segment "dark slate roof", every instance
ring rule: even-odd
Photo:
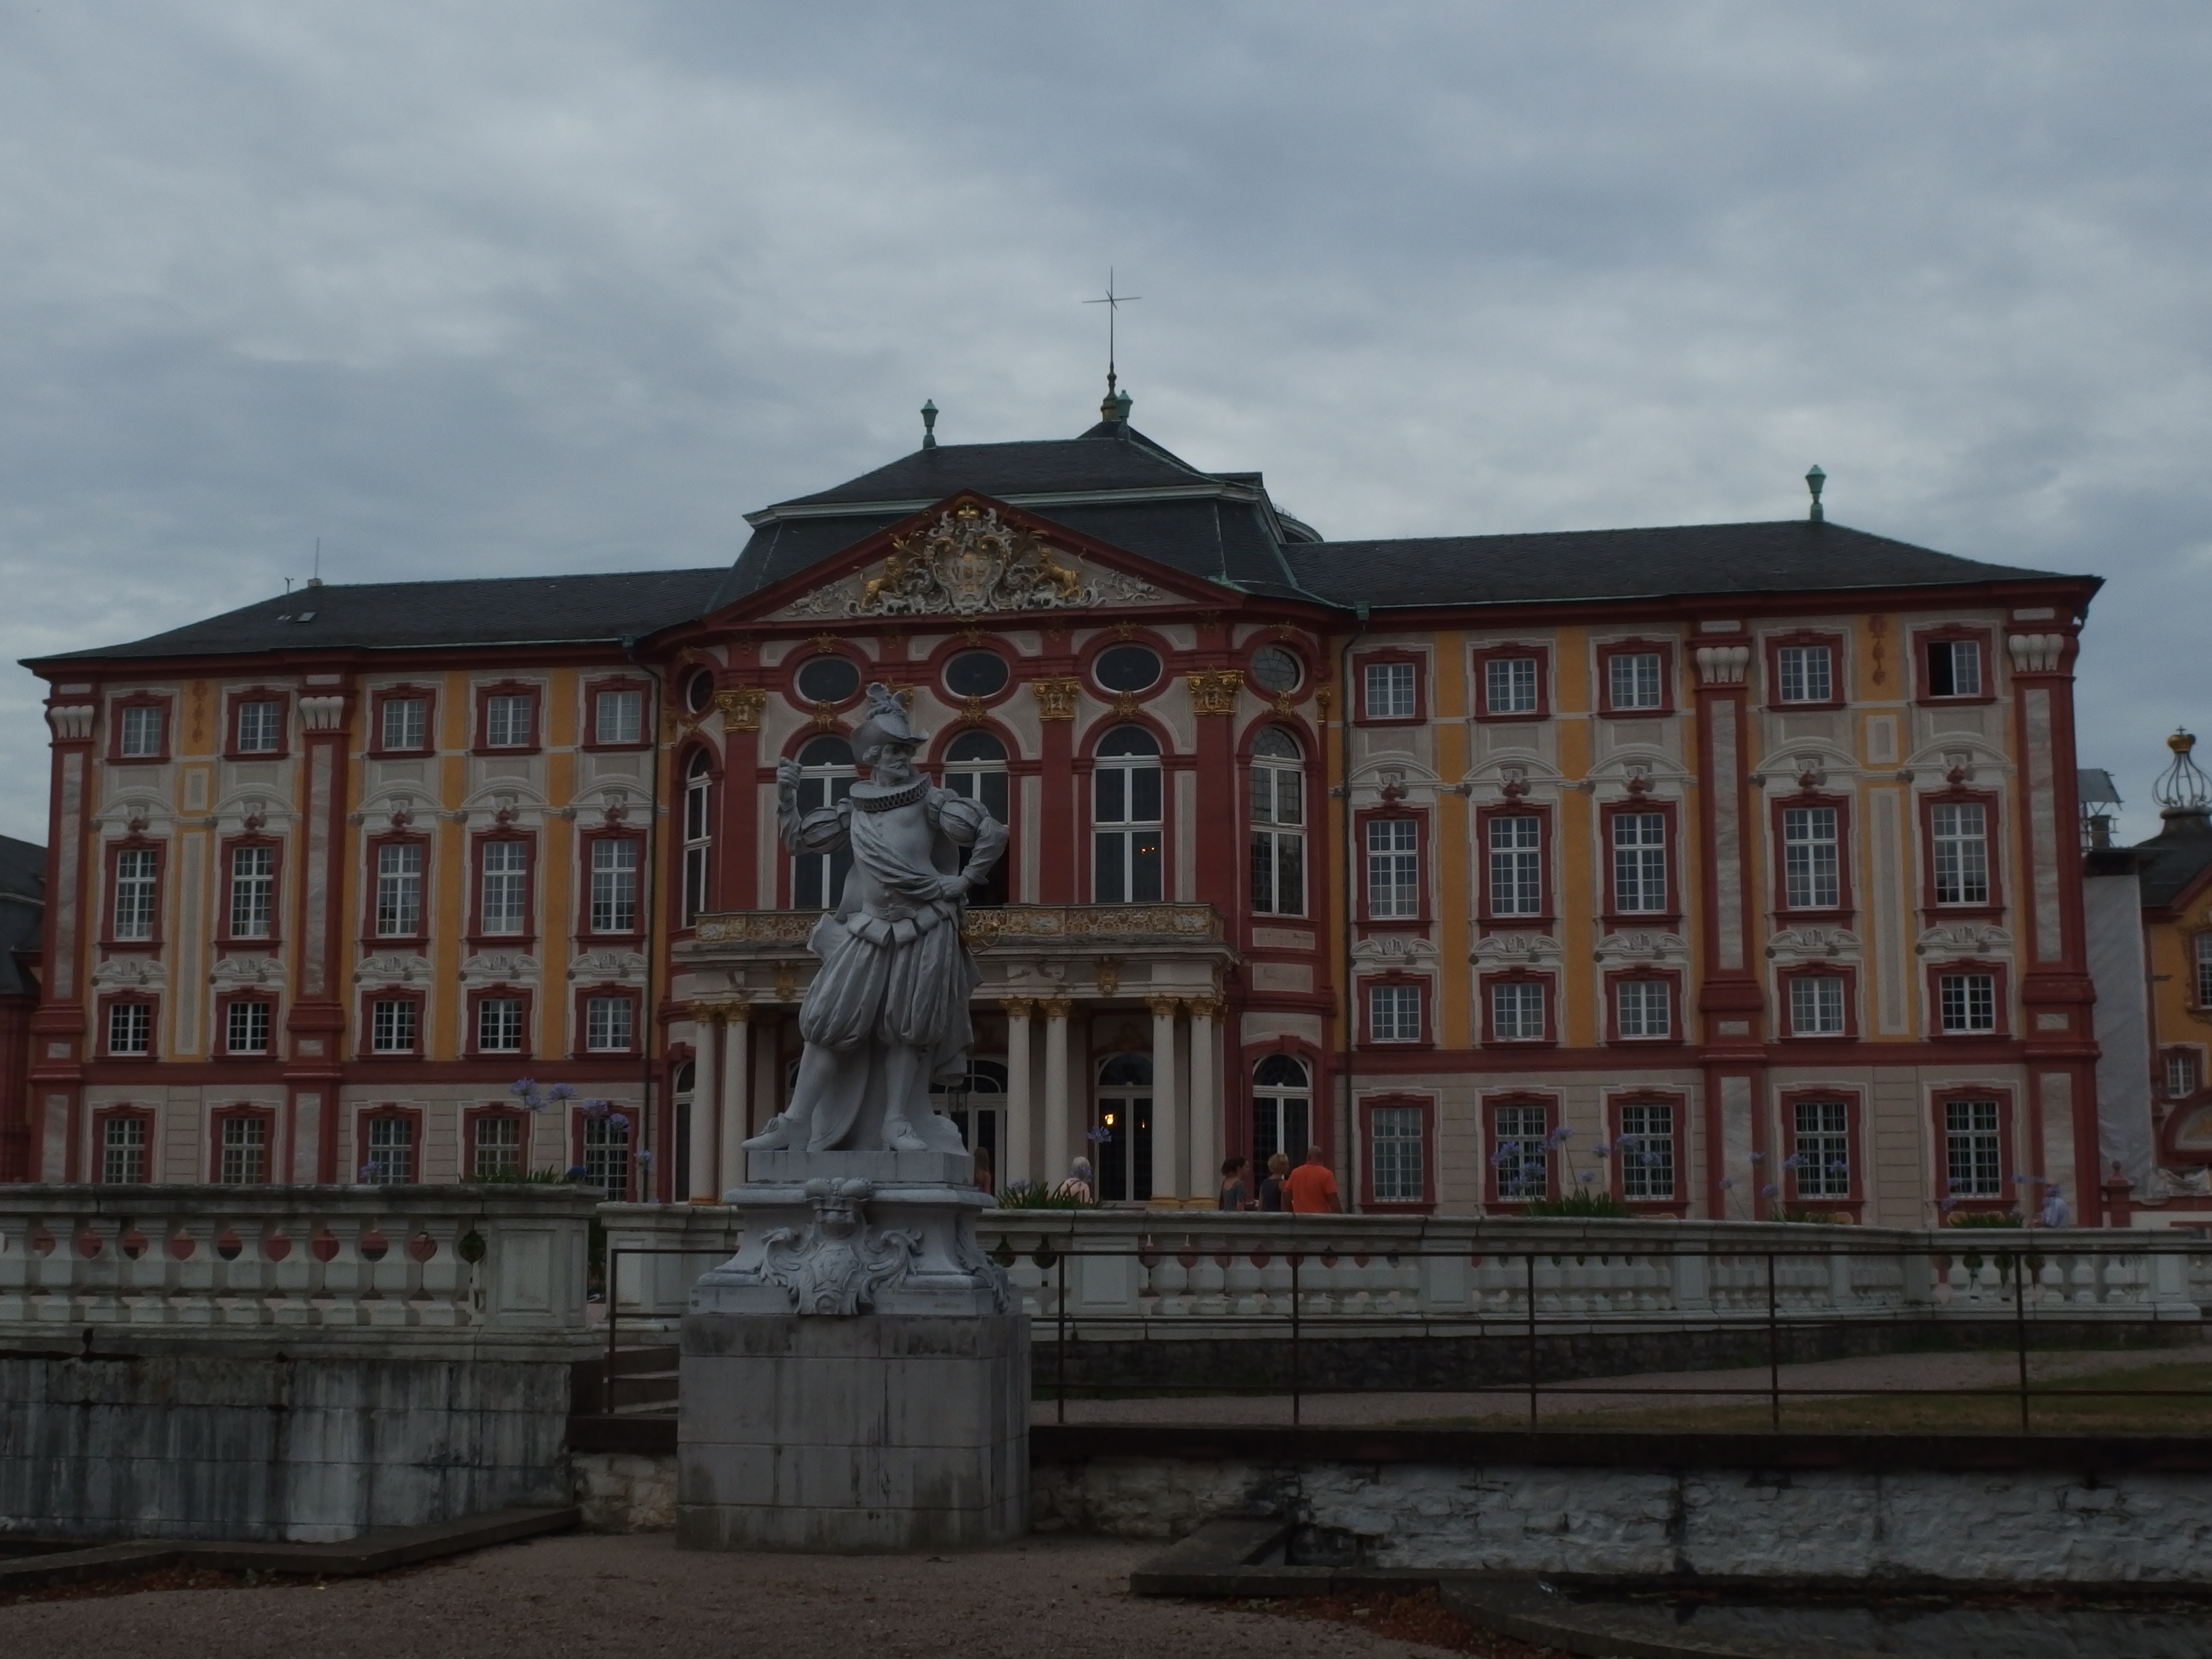
[[[710,568],[597,574],[324,586],[276,598],[128,644],[65,653],[36,661],[243,654],[315,649],[365,649],[611,641],[653,631],[701,615],[726,570]]]
[[[1301,585],[1340,605],[1364,601],[1375,607],[1525,602],[1945,584],[2042,578],[2051,574],[1967,560],[1833,524],[1800,520],[1741,524],[1292,544],[1283,551]]]
[[[46,851],[42,846],[0,836],[0,996],[36,996],[39,987],[18,954],[35,955],[40,950]]]
[[[915,500],[935,501],[966,489],[995,497],[1032,493],[1158,488],[1219,482],[1218,477],[1192,466],[1133,428],[1103,422],[1076,439],[946,446],[918,451],[826,490],[776,505],[785,507]]]
[[[2148,909],[2170,905],[2212,862],[2212,818],[2200,811],[2164,816],[2160,834],[2136,846],[2143,907]]]

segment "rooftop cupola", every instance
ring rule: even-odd
[[[2162,835],[2179,833],[2212,833],[2212,781],[2191,757],[2196,740],[2186,730],[2178,730],[2166,740],[2174,759],[2154,786],[2153,793],[2161,809]]]

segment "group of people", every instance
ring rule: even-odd
[[[1221,1164],[1218,1208],[1226,1211],[1320,1214],[1341,1212],[1343,1207],[1335,1178],[1326,1164],[1319,1146],[1309,1146],[1301,1162],[1294,1167],[1288,1155],[1278,1152],[1267,1159],[1265,1176],[1254,1189],[1249,1179],[1250,1162],[1241,1157],[1231,1157]]]

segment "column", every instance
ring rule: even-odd
[[[1189,1109],[1190,1178],[1194,1198],[1211,1205],[1217,1200],[1222,1139],[1218,1098],[1219,1060],[1216,1042],[1217,1024],[1223,1005],[1219,998],[1200,997],[1189,1000]]]
[[[1003,1167],[996,1172],[998,1187],[1002,1192],[1017,1182],[1036,1180],[1036,1173],[1032,1167],[1032,1113],[1030,1049],[1030,1018],[1036,1005],[1031,999],[1014,997],[1000,1000],[1007,1018],[1007,1054],[1006,1138],[1001,1151]]]
[[[1177,1107],[1176,1020],[1181,1001],[1173,996],[1154,996],[1147,999],[1153,1018],[1152,1040],[1152,1154],[1153,1201],[1178,1199],[1182,1194],[1181,1163],[1182,1139]]]
[[[719,1010],[711,1004],[694,1002],[690,1008],[695,1030],[694,1073],[689,1130],[689,1201],[708,1205],[720,1202],[720,1190],[714,1184],[719,1170],[717,1158],[717,1113],[720,1036]]]
[[[749,1137],[750,1063],[749,1043],[749,1007],[740,1002],[725,1008],[726,1050],[720,1073],[720,1097],[716,1115],[720,1124],[720,1175],[718,1196],[745,1180],[744,1140]]]
[[[1072,999],[1053,998],[1042,1001],[1046,1018],[1045,1092],[1045,1170],[1042,1179],[1055,1185],[1066,1176],[1070,1162],[1070,1117],[1068,1063],[1068,1020],[1073,1006]]]

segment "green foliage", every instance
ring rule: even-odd
[[[1098,1200],[1062,1192],[1059,1188],[1039,1182],[1018,1182],[995,1194],[997,1205],[1001,1209],[1037,1210],[1094,1210],[1102,1207]]]
[[[1608,1194],[1579,1186],[1557,1198],[1532,1200],[1527,1203],[1522,1212],[1532,1217],[1602,1218],[1634,1218],[1635,1212]]]
[[[472,1183],[485,1184],[574,1184],[583,1180],[581,1175],[570,1170],[549,1166],[534,1171],[499,1173],[471,1176],[467,1179]]]
[[[1796,1224],[1844,1225],[1850,1224],[1850,1218],[1846,1212],[1814,1211],[1802,1206],[1784,1205],[1776,1208],[1769,1218],[1781,1222]]]
[[[1950,1228],[1997,1228],[2017,1229],[2026,1225],[2022,1215],[2017,1211],[2009,1212],[1961,1212],[1952,1214],[1946,1219],[1944,1225]]]

